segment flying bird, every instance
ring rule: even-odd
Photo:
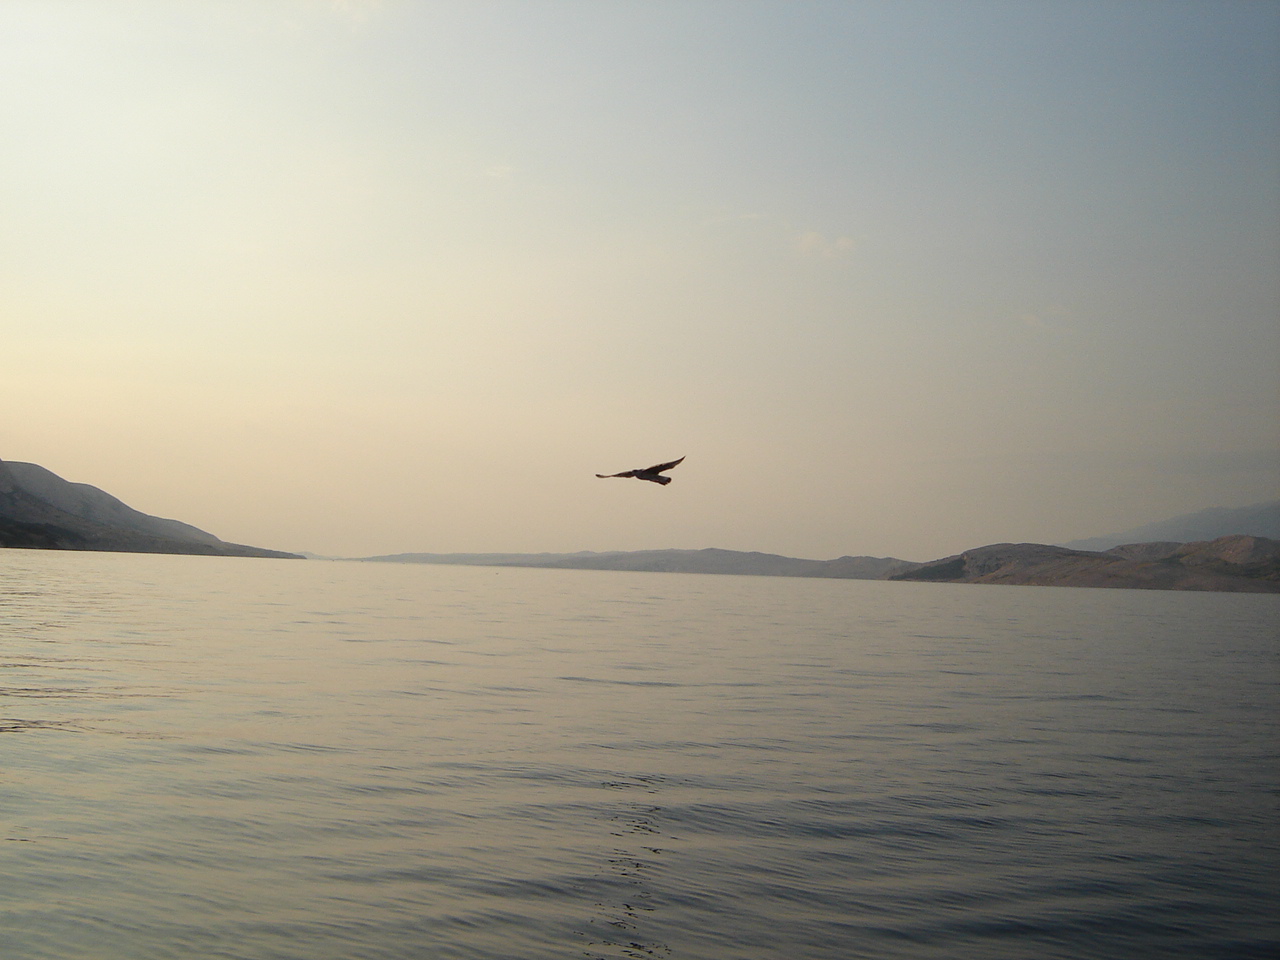
[[[682,462],[685,456],[673,461],[659,464],[645,468],[635,469],[610,475],[595,474],[600,478],[633,478],[645,480],[663,485],[669,484],[673,478],[661,474],[673,468]]]

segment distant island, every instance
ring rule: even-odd
[[[226,542],[205,531],[178,521],[155,517],[134,509],[92,485],[68,482],[40,465],[0,460],[0,547],[250,557],[300,558],[295,554]]]

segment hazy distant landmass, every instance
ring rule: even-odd
[[[294,558],[298,555],[227,542],[205,531],[179,521],[155,517],[133,509],[116,498],[89,484],[69,482],[37,464],[0,461],[0,547],[256,557]]]
[[[1045,544],[995,544],[925,563],[886,558],[848,556],[824,561],[719,549],[519,554],[515,553],[408,553],[361,558],[370,562],[380,562],[776,576],[940,582],[1038,585],[1241,592],[1280,592],[1280,541],[1243,534],[1194,543],[1154,542],[1121,545],[1104,552],[1077,550]]]
[[[363,558],[369,561],[490,566],[508,566],[604,570],[863,579],[882,579],[917,565],[894,558],[857,557],[847,556],[832,560],[810,560],[757,552],[744,552],[714,548],[697,550],[674,549],[638,551],[519,554],[515,553],[457,553],[451,554],[409,553]]]
[[[1213,508],[1144,525],[1118,533],[1068,542],[1060,545],[1070,549],[1090,551],[1105,551],[1120,545],[1150,542],[1173,542],[1182,543],[1208,541],[1224,536],[1243,534],[1271,539],[1280,539],[1280,499],[1240,508]]]

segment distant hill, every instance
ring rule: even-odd
[[[292,558],[298,555],[227,542],[191,525],[142,513],[95,487],[81,483],[71,483],[40,466],[28,463],[0,461],[0,547],[186,554],[227,556]]]
[[[700,550],[658,550],[602,553],[584,552],[565,554],[542,553],[538,554],[444,554],[412,553],[363,558],[369,561],[413,563],[638,571],[861,579],[880,579],[916,566],[910,562],[893,558],[847,557],[824,561],[794,558],[764,553],[707,548]]]
[[[1118,533],[1068,542],[1061,545],[1070,549],[1093,551],[1104,551],[1116,546],[1153,541],[1187,543],[1213,540],[1220,537],[1239,534],[1280,540],[1280,499],[1241,508],[1213,508],[1145,525]]]
[[[894,580],[945,582],[1274,593],[1280,591],[1280,541],[1259,537],[1236,535],[1190,543],[1163,542],[1121,545],[1104,552],[1086,551],[1040,544],[995,544],[934,561],[889,577]]]

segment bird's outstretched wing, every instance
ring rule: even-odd
[[[610,475],[596,474],[596,477],[601,478],[631,478],[636,476],[639,471],[635,470],[632,470]]]
[[[683,456],[676,460],[666,463],[655,465],[647,468],[642,471],[636,471],[634,472],[655,473],[660,473],[671,469],[681,463],[685,457]]]

